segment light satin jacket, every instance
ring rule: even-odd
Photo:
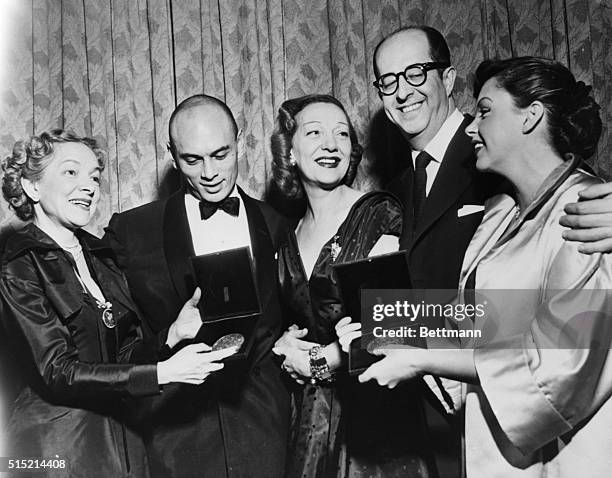
[[[612,332],[611,304],[612,268],[609,255],[579,253],[577,243],[563,241],[559,220],[565,204],[576,201],[580,190],[600,180],[575,167],[576,162],[568,161],[553,172],[542,186],[532,204],[518,215],[515,200],[506,194],[493,197],[486,203],[485,216],[466,252],[460,280],[459,296],[466,300],[465,290],[475,273],[475,289],[490,300],[488,317],[472,325],[481,329],[485,338],[475,344],[474,358],[480,386],[467,385],[445,379],[448,409],[463,411],[465,418],[464,456],[467,478],[524,477],[566,478],[581,476],[593,478],[612,476],[612,356],[610,352]]]

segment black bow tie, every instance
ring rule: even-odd
[[[204,220],[209,219],[219,209],[223,210],[229,215],[237,217],[239,212],[240,203],[238,197],[232,196],[234,197],[227,197],[219,202],[210,202],[205,200],[201,200],[199,204],[201,219]]]

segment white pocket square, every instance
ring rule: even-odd
[[[463,205],[457,212],[457,217],[461,217],[479,212],[483,211],[484,209],[484,205]]]

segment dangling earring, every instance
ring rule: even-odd
[[[297,163],[293,154],[293,151],[291,150],[289,158],[289,164],[293,167],[294,167],[298,164]]]

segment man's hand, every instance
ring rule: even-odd
[[[564,209],[566,213],[560,220],[560,224],[572,228],[563,233],[563,238],[570,241],[582,242],[578,249],[581,253],[589,254],[599,252],[612,252],[612,182],[594,185],[584,190],[579,192],[580,201],[566,205]]]
[[[201,297],[201,291],[199,287],[195,289],[193,295],[183,306],[177,318],[172,324],[169,329],[168,336],[166,344],[171,348],[181,341],[187,339],[191,339],[196,336],[202,325],[202,320],[197,306]]]

